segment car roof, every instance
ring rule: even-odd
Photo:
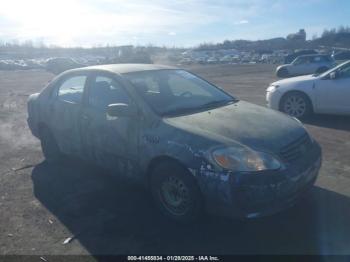
[[[91,66],[80,68],[69,70],[70,72],[77,71],[83,71],[88,70],[86,71],[95,70],[111,72],[117,74],[123,74],[135,72],[145,71],[156,70],[173,69],[177,69],[176,67],[166,66],[167,65],[151,64],[108,64],[104,65],[101,65]]]

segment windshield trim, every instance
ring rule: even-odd
[[[189,115],[200,113],[215,109],[223,107],[228,106],[239,101],[240,100],[232,100],[234,99],[226,101],[220,101],[223,103],[218,103],[217,105],[207,106],[204,105],[196,108],[187,108],[187,111],[185,107],[184,110],[180,110],[180,112],[176,112],[176,110],[173,110],[169,112],[164,112],[163,114],[159,115],[164,118],[170,118]],[[181,112],[184,111],[185,109],[185,112]]]

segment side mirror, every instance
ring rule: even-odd
[[[133,117],[137,115],[137,111],[136,108],[127,104],[122,103],[118,103],[116,104],[112,104],[108,105],[107,109],[107,113],[109,116],[116,117]]]
[[[331,72],[329,76],[331,80],[333,80],[337,78],[337,72],[335,71],[333,72]]]

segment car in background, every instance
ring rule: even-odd
[[[338,51],[340,52],[333,53],[332,56],[333,59],[339,61],[343,61],[350,60],[350,51]]]
[[[80,63],[73,59],[69,57],[56,57],[54,58],[49,58],[46,62],[45,67],[48,72],[52,73],[57,75],[67,70],[71,69],[78,68],[86,66],[86,65]]]
[[[318,52],[312,49],[306,49],[302,50],[299,50],[291,54],[287,55],[284,59],[284,64],[289,64],[295,60],[298,56],[305,55],[309,55],[318,54]]]
[[[313,113],[340,114],[350,114],[350,60],[324,73],[297,77],[281,80],[273,83],[268,87],[266,97],[268,105],[270,108],[284,112],[294,117],[300,118],[304,118]]]
[[[322,73],[335,66],[336,64],[334,60],[331,56],[327,55],[303,55],[296,58],[292,63],[283,65],[277,67],[276,72],[277,76],[282,78],[294,76],[311,74],[316,73]]]
[[[58,76],[41,92],[30,96],[28,102],[28,124],[33,134],[39,138],[45,158],[49,162],[59,161],[63,155],[75,156],[111,170],[115,175],[124,177],[128,180],[137,181],[149,188],[156,204],[163,213],[176,221],[187,222],[199,218],[204,209],[216,214],[246,218],[251,218],[272,214],[293,205],[315,182],[321,163],[321,149],[317,142],[311,137],[299,121],[273,110],[239,100],[210,83],[184,70],[166,66],[139,64],[120,64],[95,66],[70,70]]]

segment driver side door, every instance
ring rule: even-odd
[[[321,114],[322,113],[329,113],[346,114],[350,114],[350,62],[345,67],[341,68],[336,71],[336,77],[333,79],[331,79],[330,74],[323,79],[319,80],[315,85],[317,97],[317,106]]]
[[[121,83],[111,76],[97,73],[92,75],[89,80],[87,97],[82,114],[82,137],[85,155],[99,165],[108,169],[113,170],[113,173],[127,175],[134,174],[138,163],[138,141],[139,123],[137,116],[133,117],[112,117],[107,114],[107,108],[109,104],[122,103],[135,106],[134,102]]]

